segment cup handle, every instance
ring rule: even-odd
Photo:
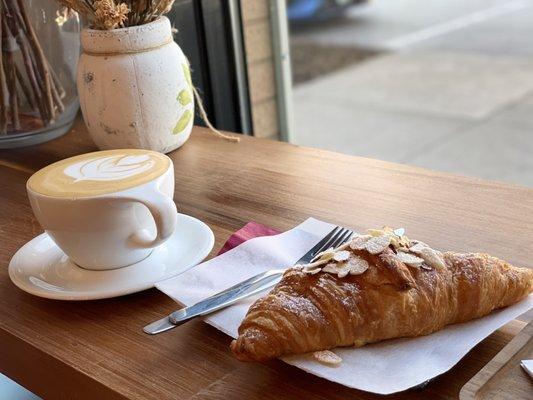
[[[157,235],[155,239],[149,238],[147,232],[141,229],[130,236],[130,241],[135,247],[142,248],[153,248],[165,242],[174,232],[177,222],[177,208],[172,198],[171,198],[162,194],[156,199],[131,198],[129,200],[140,203],[146,206],[154,219],[157,231]]]

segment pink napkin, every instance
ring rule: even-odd
[[[249,240],[257,237],[277,235],[281,232],[274,229],[253,221],[249,222],[243,227],[230,236],[221,249],[218,254],[218,256],[228,251]]]

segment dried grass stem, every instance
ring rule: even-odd
[[[125,27],[136,26],[146,24],[151,22],[170,11],[175,0],[57,0],[58,3],[87,17],[93,29],[108,30]]]

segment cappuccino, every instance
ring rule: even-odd
[[[27,184],[28,189],[46,196],[66,198],[74,198],[96,196],[128,189],[151,181],[162,175],[169,169],[171,162],[168,156],[152,151],[133,149],[101,151],[81,155],[59,161],[40,170],[30,177]]]
[[[27,190],[31,206],[38,221],[55,243],[74,263],[87,269],[106,270],[132,265],[149,256],[152,250],[164,242],[173,234],[177,220],[176,206],[173,201],[174,185],[174,169],[171,159],[157,152],[133,149],[121,149],[91,153],[69,158],[47,166],[30,177],[27,184]]]

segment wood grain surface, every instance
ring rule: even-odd
[[[460,400],[498,400],[502,399],[523,400],[531,400],[533,397],[533,380],[520,365],[522,360],[529,360],[533,359],[533,320],[509,343],[481,370],[460,390]]]
[[[40,146],[0,152],[0,371],[45,398],[54,399],[327,399],[373,399],[381,397],[333,384],[277,361],[264,364],[244,364],[235,360],[228,350],[230,338],[197,319],[160,336],[147,336],[140,330],[146,324],[172,311],[177,305],[155,289],[115,299],[84,302],[64,302],[41,299],[22,292],[10,282],[7,271],[9,260],[19,247],[42,231],[32,214],[25,191],[25,183],[32,172],[62,158],[94,150],[82,123],[78,121],[72,131],[64,137]],[[203,220],[213,229],[216,239],[213,255],[232,232],[251,220],[284,230],[312,216],[359,230],[385,225],[405,227],[409,235],[442,249],[477,251],[484,250],[521,266],[533,265],[533,190],[445,174],[416,168],[246,137],[238,145],[219,140],[201,128],[195,128],[192,137],[184,147],[170,154],[174,162],[176,179],[175,200],[180,211]],[[422,391],[409,391],[388,397],[392,399],[457,399],[461,387],[504,347],[524,324],[514,321],[484,340],[450,371],[436,379]]]

